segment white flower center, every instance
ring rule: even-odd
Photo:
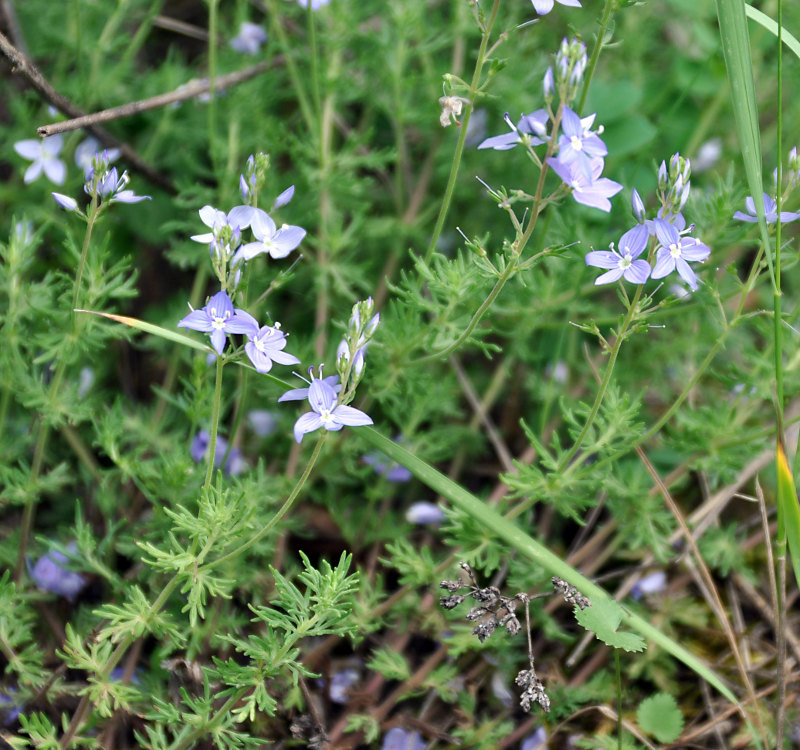
[[[679,242],[670,244],[669,248],[670,255],[674,258],[681,258],[681,243]]]
[[[571,147],[577,151],[582,151],[582,139],[578,136],[571,136],[570,143]]]
[[[320,413],[320,417],[321,421],[325,424],[329,424],[334,422],[334,419],[330,409],[323,409]]]
[[[622,256],[619,262],[619,267],[625,269],[629,268],[632,264],[633,260],[628,250]]]

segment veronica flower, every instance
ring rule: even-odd
[[[732,218],[750,223],[755,223],[758,221],[753,197],[748,196],[745,200],[747,214],[738,210]],[[763,193],[764,210],[766,223],[777,223],[778,219],[777,205],[774,199],[770,197],[767,193]],[[780,212],[780,222],[784,223],[796,220],[800,217],[800,213],[788,212]]]
[[[206,306],[200,310],[194,310],[179,322],[178,326],[210,334],[212,347],[221,355],[226,341],[226,334],[238,334],[255,335],[257,330],[257,324],[251,316],[243,311],[234,308],[229,296],[225,291],[221,291],[210,298]]]
[[[657,238],[662,246],[657,250],[656,263],[651,274],[653,279],[660,279],[677,270],[682,279],[688,284],[693,291],[697,289],[696,275],[686,261],[696,262],[703,261],[709,257],[711,251],[707,246],[695,238],[680,234],[678,229],[671,223],[663,219],[654,219]]]
[[[308,390],[308,401],[313,411],[303,414],[296,422],[294,426],[294,435],[297,442],[301,442],[303,435],[323,427],[329,431],[339,431],[344,426],[360,426],[373,424],[372,419],[365,413],[352,407],[337,403],[337,395],[335,390],[321,379],[313,379]]]
[[[531,0],[533,6],[538,15],[547,15],[554,7],[554,0]],[[562,5],[572,7],[582,7],[579,0],[555,0]]]
[[[632,585],[631,593],[632,599],[639,600],[644,595],[661,592],[666,586],[667,576],[663,570],[657,570],[642,577]]]
[[[273,204],[272,210],[276,210],[276,209],[288,204],[292,200],[295,190],[295,186],[293,185],[288,188],[278,195]]]
[[[331,1],[329,0],[310,0],[310,5],[312,10],[317,10],[326,5]],[[298,4],[306,9],[309,5],[309,0],[298,0]]]
[[[382,743],[381,750],[425,750],[426,745],[418,731],[409,731],[397,726],[390,729],[386,734]]]
[[[279,397],[278,402],[306,400],[309,394],[309,388],[298,388],[289,390]],[[321,381],[333,389],[337,395],[341,390],[341,385],[338,375],[333,375],[321,378]],[[313,380],[313,375],[311,375],[313,368],[309,368],[309,373]]]
[[[331,701],[340,704],[346,704],[349,698],[348,694],[350,689],[360,681],[360,675],[357,669],[351,668],[347,668],[333,674],[331,678],[328,693]]]
[[[63,184],[66,174],[66,165],[57,157],[63,145],[63,139],[61,133],[41,139],[29,139],[20,141],[14,144],[15,151],[22,157],[32,162],[25,172],[24,181],[27,185],[39,178],[43,172],[49,180],[59,185]]]
[[[585,177],[591,181],[592,175],[592,160],[597,157],[604,157],[607,153],[607,147],[595,132],[590,129],[596,116],[595,114],[581,119],[571,108],[564,106],[561,124],[562,134],[559,139],[559,149],[558,160],[563,164],[570,164],[577,163]]]
[[[202,222],[213,231],[211,232],[190,236],[193,241],[210,244],[214,241],[215,233],[221,228],[227,225],[233,228],[241,228],[241,225],[231,220],[228,214],[207,204],[198,211]]]
[[[612,208],[609,198],[622,190],[622,185],[607,178],[600,178],[604,165],[603,158],[597,157],[590,160],[591,173],[591,179],[588,178],[576,164],[565,164],[553,157],[549,157],[546,161],[554,171],[572,190],[573,197],[578,203],[607,212]]]
[[[28,565],[30,574],[37,587],[44,591],[54,593],[73,601],[88,582],[84,576],[77,572],[68,569],[65,565],[68,560],[67,555],[57,550],[52,550],[40,558],[33,566]],[[66,547],[72,553],[76,552],[77,548],[74,542]]]
[[[127,184],[131,181],[126,170],[121,176],[118,175],[117,168],[113,167],[112,169],[106,172],[98,182],[97,187],[98,195],[109,202],[135,203],[152,198],[149,196],[138,196],[131,190],[126,188]]]
[[[241,259],[248,261],[262,253],[268,254],[275,259],[284,258],[301,243],[306,234],[305,230],[298,226],[282,225],[279,229],[273,220],[264,212],[256,209],[251,221],[251,229],[257,241],[243,245],[235,255],[232,261],[234,265]]]
[[[413,475],[407,468],[389,459],[385,454],[376,452],[364,455],[362,459],[364,463],[371,466],[376,473],[384,477],[389,481],[395,483],[403,483],[409,481]]]
[[[258,372],[265,373],[271,369],[273,362],[285,365],[299,364],[300,360],[296,357],[283,351],[286,345],[286,334],[280,330],[280,324],[276,322],[274,326],[263,326],[253,334],[249,336],[250,340],[245,346],[246,353]],[[241,310],[242,314],[248,315]]]
[[[509,150],[519,144],[527,141],[534,146],[544,143],[547,132],[546,126],[549,118],[548,112],[542,108],[527,115],[523,115],[517,125],[513,124],[507,113],[504,118],[512,132],[488,138],[478,145],[478,149]]]
[[[254,55],[258,53],[261,47],[267,40],[267,34],[261,26],[248,22],[244,22],[240,25],[239,34],[230,41],[230,46],[237,52]]]
[[[207,459],[210,443],[210,434],[205,430],[201,430],[192,441],[190,448],[190,454],[194,461],[199,463]],[[238,447],[233,447],[229,454],[223,470],[226,476],[238,476],[249,467]],[[215,444],[214,467],[218,469],[228,449],[228,440],[218,435]]]
[[[405,517],[408,522],[419,525],[435,524],[439,524],[445,520],[445,515],[442,509],[436,504],[424,501],[420,501],[412,504],[406,511]]]
[[[612,283],[624,277],[628,281],[635,284],[643,284],[650,275],[650,265],[644,260],[637,260],[638,256],[645,250],[649,236],[647,229],[644,225],[639,224],[624,234],[618,244],[618,250],[614,249],[613,242],[610,251],[593,251],[588,253],[585,258],[586,265],[610,270],[596,278],[595,285]]]
[[[78,145],[75,151],[74,158],[76,165],[84,171],[87,181],[89,178],[93,168],[93,161],[99,154],[104,153],[109,163],[113,162],[121,156],[121,151],[115,148],[109,149],[104,149],[100,143],[95,137],[90,135]]]

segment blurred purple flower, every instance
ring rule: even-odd
[[[255,434],[259,437],[266,437],[273,433],[277,427],[277,418],[276,413],[268,410],[251,410],[248,415],[248,423]]]
[[[400,727],[393,727],[385,734],[381,750],[425,750],[425,745],[418,731],[413,731],[410,732]]]
[[[190,454],[195,462],[200,463],[207,459],[210,442],[210,434],[205,430],[201,430],[194,438],[190,447]],[[248,468],[248,464],[237,447],[232,447],[223,471],[226,476],[238,476]],[[215,445],[214,467],[218,469],[228,449],[228,440],[218,435]]]
[[[590,163],[592,180],[588,179],[576,164],[565,164],[553,157],[549,157],[546,161],[564,183],[573,189],[572,196],[578,203],[607,212],[612,208],[609,198],[615,195],[622,189],[622,185],[607,178],[600,177],[604,166],[604,160],[600,157],[593,158]]]
[[[747,213],[739,211],[735,213],[733,218],[739,220],[750,223],[757,223],[757,218],[755,204],[752,196],[747,196],[745,201]],[[777,206],[776,201],[766,193],[763,193],[763,200],[766,223],[777,223],[778,219]],[[800,213],[788,212],[780,212],[780,222],[785,223],[796,220],[800,217]]]
[[[631,590],[631,595],[633,599],[637,600],[648,594],[658,593],[664,589],[666,585],[667,577],[665,572],[661,570],[657,570],[642,577],[634,584]]]
[[[58,550],[52,550],[40,558],[33,566],[28,565],[31,577],[39,589],[60,595],[73,602],[82,589],[87,585],[87,579],[79,573],[68,569],[65,565],[69,559],[65,554]],[[77,545],[73,542],[68,545],[66,549],[71,553],[76,553]]]
[[[311,10],[318,10],[322,7],[329,4],[330,0],[310,0]],[[305,8],[309,7],[309,0],[297,0],[299,5]]]
[[[267,40],[267,34],[262,27],[250,22],[243,22],[240,26],[239,33],[230,42],[230,46],[236,51],[241,53],[254,55],[258,53],[261,47]]]
[[[66,176],[66,165],[57,157],[63,145],[63,138],[61,134],[57,134],[41,139],[29,139],[20,141],[14,144],[15,151],[22,157],[32,162],[25,172],[24,182],[28,184],[38,179],[43,172],[49,180],[59,185],[63,184]]]
[[[109,163],[116,161],[122,153],[118,148],[104,149],[102,145],[95,137],[90,135],[79,144],[75,151],[74,157],[76,165],[84,171],[86,179],[88,179],[93,168],[93,161],[95,157],[105,151],[106,156]]]
[[[580,0],[531,0],[533,6],[538,15],[546,15],[553,9],[555,1],[562,5],[572,7],[582,7],[580,1]]]
[[[413,475],[408,469],[392,461],[384,454],[375,452],[364,455],[362,460],[368,465],[372,466],[376,473],[384,477],[391,482],[397,483],[401,483],[409,481]]]
[[[595,285],[601,285],[615,282],[623,277],[628,281],[635,284],[642,284],[650,277],[651,269],[649,263],[644,260],[637,260],[638,256],[645,250],[649,236],[646,226],[638,224],[622,236],[618,245],[618,249],[614,249],[613,242],[610,251],[591,251],[585,257],[586,265],[610,270],[596,278]]]
[[[436,504],[424,501],[420,501],[412,504],[407,510],[405,516],[406,520],[411,523],[421,525],[431,524],[434,525],[441,523],[445,519],[445,515],[442,509]]]
[[[332,675],[328,693],[331,701],[341,704],[346,704],[348,701],[348,690],[359,682],[360,676],[358,670],[351,668],[339,671]]]
[[[23,707],[21,704],[18,704],[16,695],[17,691],[14,687],[9,687],[6,693],[0,693],[0,712],[1,722],[3,726],[8,727],[15,723]]]
[[[520,746],[520,750],[544,750],[547,740],[547,733],[544,727],[539,727],[530,735],[525,738]]]
[[[212,347],[221,355],[226,341],[226,334],[240,334],[255,335],[257,331],[257,324],[249,314],[234,308],[229,296],[225,291],[221,291],[210,298],[206,306],[200,310],[194,310],[179,322],[178,326],[210,334]]]

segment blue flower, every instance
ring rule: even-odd
[[[559,139],[559,148],[558,161],[562,164],[570,164],[577,163],[587,180],[592,180],[592,161],[598,157],[604,157],[607,153],[607,147],[595,132],[590,129],[596,116],[594,114],[581,119],[571,108],[564,106],[561,124],[562,134]]]
[[[251,229],[257,241],[243,245],[235,255],[233,261],[234,265],[242,259],[248,261],[260,254],[265,253],[276,259],[284,258],[301,243],[306,234],[305,230],[298,226],[282,225],[279,229],[269,215],[255,208],[250,221]]]
[[[513,124],[507,113],[504,119],[510,128],[511,132],[488,138],[478,145],[478,149],[486,149],[490,148],[501,151],[508,150],[519,144],[527,141],[534,146],[544,143],[547,132],[547,124],[549,116],[546,110],[540,109],[527,115],[523,115],[517,125]]]
[[[207,459],[210,442],[210,434],[205,430],[201,430],[194,438],[190,447],[190,454],[194,461],[199,463]],[[226,476],[238,476],[249,467],[238,447],[232,447],[223,470]],[[228,449],[228,443],[226,439],[218,435],[215,445],[214,467],[218,469]]]
[[[588,266],[610,269],[596,279],[595,285],[612,283],[623,277],[628,281],[635,284],[642,284],[649,278],[651,271],[650,265],[644,260],[637,260],[638,256],[645,250],[649,236],[647,229],[644,225],[639,224],[624,234],[619,241],[618,250],[614,249],[613,242],[610,251],[593,251],[588,253],[584,259]]]
[[[40,558],[33,566],[29,566],[31,577],[39,589],[63,596],[72,602],[87,584],[87,579],[79,573],[68,569],[64,564],[68,561],[67,555],[57,550],[52,550]],[[77,547],[74,542],[66,547],[72,553],[76,553]]]
[[[329,0],[310,0],[311,10],[317,10],[326,5],[331,1]],[[309,0],[298,0],[299,5],[305,8],[309,7]]]
[[[280,324],[276,322],[274,326],[264,326],[260,328],[253,334],[249,336],[250,340],[245,346],[246,353],[257,371],[261,373],[266,373],[271,369],[273,362],[285,365],[299,364],[300,360],[296,357],[283,351],[286,345],[286,334],[280,330]]]
[[[343,426],[360,426],[373,424],[372,419],[365,413],[352,407],[337,403],[337,395],[335,389],[321,379],[313,379],[308,390],[308,401],[313,411],[303,414],[296,422],[294,426],[294,435],[297,442],[301,442],[303,435],[323,427],[329,431],[336,431],[341,430]]]
[[[600,177],[604,166],[603,158],[597,157],[590,160],[591,173],[591,179],[588,179],[581,169],[575,164],[564,164],[556,158],[550,156],[546,161],[553,170],[572,190],[573,197],[578,203],[607,212],[612,208],[609,198],[622,190],[622,185],[610,179]]]
[[[257,323],[248,313],[234,308],[229,296],[225,291],[221,291],[210,298],[206,306],[200,310],[194,310],[179,322],[177,326],[210,334],[212,347],[221,355],[226,341],[226,334],[245,334],[249,336],[257,333]]]
[[[393,727],[386,733],[380,750],[425,750],[425,745],[418,731],[413,731],[410,732],[400,727]]]
[[[74,157],[76,165],[84,171],[86,179],[90,178],[93,167],[93,160],[100,154],[104,152],[109,163],[117,160],[121,154],[120,149],[114,148],[104,150],[101,144],[95,137],[90,135],[78,145],[75,151]]]
[[[384,477],[389,481],[395,483],[403,483],[409,481],[413,475],[407,468],[389,459],[385,454],[376,452],[367,454],[363,456],[364,463],[371,466],[376,473]],[[396,442],[400,442],[399,438]]]
[[[733,218],[744,222],[755,223],[758,221],[753,196],[748,196],[745,201],[747,213],[739,211],[735,213]],[[770,197],[767,193],[763,193],[763,198],[765,218],[767,223],[777,223],[778,219],[777,205],[774,199]],[[796,220],[800,217],[800,213],[788,212],[780,212],[780,222],[784,223]]]
[[[580,1],[580,0],[531,0],[533,6],[538,15],[546,15],[553,9],[555,1],[562,5],[572,7],[582,7]]]
[[[277,401],[280,402],[305,400],[308,398],[309,388],[300,388],[296,389],[292,389],[284,393]],[[333,389],[337,395],[341,390],[341,385],[338,375],[333,375],[321,378],[321,381]],[[313,368],[309,368],[309,373],[313,380]]]
[[[656,280],[664,277],[676,270],[681,277],[693,291],[697,289],[696,275],[686,261],[696,262],[706,260],[710,254],[710,248],[695,238],[681,234],[676,226],[664,219],[653,219],[656,235],[661,245],[657,250],[656,262],[651,275]]]
[[[442,509],[436,504],[422,501],[411,504],[407,510],[405,516],[406,520],[411,523],[421,525],[430,524],[434,525],[439,524],[445,519],[445,515]]]
[[[135,203],[152,198],[149,196],[138,196],[131,190],[126,188],[127,184],[131,181],[126,170],[120,177],[116,167],[114,167],[104,173],[97,183],[97,190],[98,194],[101,198],[110,202]],[[108,156],[105,157],[107,163]]]
[[[57,157],[63,145],[63,139],[61,133],[41,139],[27,139],[14,144],[15,151],[24,158],[32,162],[25,172],[24,182],[28,184],[38,179],[43,172],[49,180],[58,185],[63,184],[66,176],[66,165]]]
[[[258,53],[261,47],[267,40],[267,34],[261,26],[248,22],[244,22],[240,25],[239,34],[230,41],[230,46],[236,51],[241,53],[254,55]]]

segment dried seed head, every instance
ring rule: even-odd
[[[463,582],[459,581],[445,580],[440,583],[440,588],[453,592],[457,591],[463,588],[467,588]]]
[[[573,586],[562,579],[553,576],[552,582],[556,591],[562,595],[566,603],[573,606],[577,606],[582,610],[592,605],[590,600],[584,596]]]
[[[477,636],[480,642],[482,643],[489,637],[490,637],[497,627],[497,622],[495,618],[490,618],[473,629],[472,633]]]
[[[446,596],[440,597],[440,606],[448,610],[453,609],[461,604],[466,597],[463,595],[452,595],[450,596]]]

